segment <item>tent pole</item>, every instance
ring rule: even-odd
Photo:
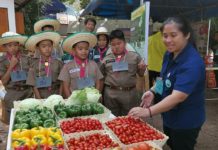
[[[209,19],[208,29],[208,33],[207,46],[206,54],[208,57],[209,51],[209,43],[210,33],[211,23],[211,19]]]
[[[149,24],[150,10],[150,1],[146,1],[145,4],[145,43],[144,52],[144,56],[145,60],[144,61],[147,66],[148,63],[148,42],[149,28]]]

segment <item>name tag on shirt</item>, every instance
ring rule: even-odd
[[[153,88],[155,88],[155,92],[161,95],[162,95],[163,91],[163,82],[162,78],[157,78],[155,83],[155,87]]]
[[[64,64],[66,64],[70,62],[71,61],[73,60],[64,60],[64,62],[63,60]]]
[[[128,71],[128,63],[126,62],[113,62],[112,64],[112,68],[113,72],[122,71]]]
[[[27,79],[27,75],[26,71],[20,70],[18,71],[14,71],[10,73],[12,74],[10,74],[12,82],[23,81],[25,81]]]
[[[94,80],[92,79],[94,78],[88,77],[84,78],[81,78],[76,80],[78,88],[79,89],[84,89],[86,87],[93,87],[95,84]]]
[[[80,68],[74,68],[70,70],[69,71],[70,75],[72,73],[79,72],[80,70]]]
[[[36,80],[36,86],[37,88],[50,87],[52,82],[51,77],[52,76],[46,77],[48,76],[43,76],[41,77],[37,77]]]
[[[94,59],[100,59],[100,55],[94,55]]]

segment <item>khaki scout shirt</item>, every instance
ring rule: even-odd
[[[18,64],[17,62],[16,69],[17,70],[21,70],[21,66],[22,66],[22,70],[26,71],[26,73],[28,73],[29,67],[29,63],[30,59],[29,57],[22,54],[21,55],[19,62]],[[8,68],[9,68],[10,64],[9,60],[7,59],[6,55],[2,55],[4,56],[0,57],[0,78],[6,73]],[[8,83],[5,87],[7,89],[11,88],[15,88],[15,86],[23,87],[26,86],[26,81],[24,81],[12,82],[10,79]]]
[[[36,85],[36,81],[35,78],[41,76],[46,76],[45,68],[45,64],[43,62],[41,65],[40,71],[39,68],[40,58],[32,58],[32,62],[28,73],[27,82],[28,85],[34,86]],[[51,61],[50,68],[50,75],[52,79],[52,84],[51,89],[52,89],[56,88],[54,89],[60,88],[60,81],[58,79],[59,74],[62,68],[63,64],[62,62],[56,59],[52,59]]]
[[[63,69],[62,69],[60,74],[58,78],[58,79],[63,81],[71,83],[70,84],[70,90],[72,91],[78,89],[76,82],[76,79],[78,79],[80,75],[79,65],[76,64],[74,60],[72,60],[72,61],[64,65]],[[93,78],[95,82],[103,78],[103,76],[99,69],[97,65],[94,61],[90,60],[89,61],[86,67],[86,73],[85,71],[86,76],[91,77]]]
[[[112,67],[112,63],[115,62],[115,57],[113,53],[108,54],[103,60],[103,64],[101,65],[100,69],[103,74],[105,78],[104,84],[112,86],[131,87],[136,86],[136,74],[139,72],[138,65],[142,59],[141,58],[137,53],[129,51],[129,52],[125,54],[125,55],[121,60],[121,61],[128,62],[128,71],[125,71],[113,72]]]

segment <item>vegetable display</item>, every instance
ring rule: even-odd
[[[146,141],[159,140],[164,138],[164,136],[160,133],[149,126],[144,122],[139,119],[137,119],[130,117],[118,117],[110,121],[106,122],[106,125],[112,130],[122,143],[129,145],[127,144],[129,144],[141,142]]]
[[[97,89],[93,88],[84,88],[86,89],[78,90],[74,90],[71,95],[68,99],[68,100],[67,104],[70,105],[82,105],[88,103],[96,103],[100,100],[99,99],[101,96],[100,92]]]
[[[99,114],[103,114],[104,112],[104,108],[100,105],[96,103],[93,103],[89,104],[79,105],[75,105],[67,106],[62,104],[60,105],[56,105],[55,104],[54,109],[57,115],[60,119],[67,118],[82,116],[93,115]]]
[[[81,132],[95,130],[103,130],[103,127],[99,120],[90,118],[74,118],[74,119],[63,121],[61,122],[60,126],[63,132],[63,133],[68,134],[70,133]]]
[[[77,139],[75,138],[73,138],[68,141],[67,142],[68,148],[71,150],[79,150],[77,149],[84,150],[88,149],[93,150],[102,150],[108,148],[113,148],[119,146],[117,143],[113,142],[113,140],[106,134],[100,134],[96,133],[96,134],[89,135],[84,137],[83,136]]]
[[[32,108],[27,111],[22,111],[24,110],[17,111],[15,118],[14,127],[13,125],[13,130],[18,129],[30,129],[36,127],[42,126],[47,128],[50,127],[54,127],[56,126],[56,122],[55,117],[52,111],[49,109],[45,107],[43,108]]]

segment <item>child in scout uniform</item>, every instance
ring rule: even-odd
[[[127,51],[126,48],[126,44],[124,35],[122,31],[120,30],[115,30],[111,32],[110,37],[110,42],[112,51],[113,52],[109,54],[103,59],[103,63],[100,68],[104,76],[104,100],[103,102],[105,106],[111,110],[114,115],[118,116],[123,115],[127,115],[128,111],[133,107],[138,105],[140,101],[136,99],[137,95],[136,88],[136,74],[140,75],[138,76],[143,76],[146,68],[145,64],[143,62],[142,58],[136,53],[131,51]]]
[[[98,65],[99,67],[100,65],[100,64],[105,56],[107,51],[109,47],[109,37],[107,29],[104,27],[99,27],[97,30],[96,34],[98,42],[97,40],[97,46],[96,46],[90,51],[89,55],[89,59],[94,60]]]
[[[46,18],[42,19],[38,21],[34,24],[34,32],[36,33],[44,31],[53,31],[58,32],[58,31],[60,27],[60,22],[56,19],[49,18]],[[52,57],[57,59],[61,60],[62,56],[63,56],[63,52],[61,48],[59,47],[57,47],[53,49],[52,53]],[[39,55],[39,52],[37,51],[35,51],[35,56]]]
[[[86,32],[79,32],[81,33],[76,33],[71,35],[65,39],[64,40],[62,44],[63,50],[73,54],[74,56],[74,60],[64,65],[64,66],[59,76],[59,80],[63,80],[63,85],[65,96],[68,97],[70,96],[73,90],[82,89],[86,87],[89,87],[94,86],[98,89],[100,90],[100,81],[103,77],[103,76],[95,62],[91,60],[88,60],[89,48],[90,48],[96,45],[97,41],[96,37],[94,34]]]
[[[32,86],[36,98],[39,99],[43,99],[53,94],[62,94],[60,88],[61,90],[61,83],[58,79],[58,76],[63,65],[61,61],[57,59],[52,58],[51,54],[52,54],[53,47],[57,46],[57,43],[58,45],[60,39],[60,35],[58,33],[49,31],[43,31],[45,32],[40,32],[33,35],[29,37],[25,44],[26,49],[33,51],[37,50],[40,52],[39,56],[35,56],[32,60],[28,74],[27,83],[27,84]]]
[[[1,58],[0,56],[0,78],[7,92],[2,102],[3,114],[3,120],[5,123],[9,123],[10,117],[10,113],[11,109],[13,106],[13,102],[17,100],[21,100],[32,96],[32,91],[26,83],[28,68],[29,70],[29,61],[28,57],[22,54],[21,53],[19,49],[20,43],[22,46],[27,39],[26,35],[25,37],[16,33],[10,32],[5,32],[7,33],[3,33],[1,38],[0,39],[0,44],[6,52]]]

